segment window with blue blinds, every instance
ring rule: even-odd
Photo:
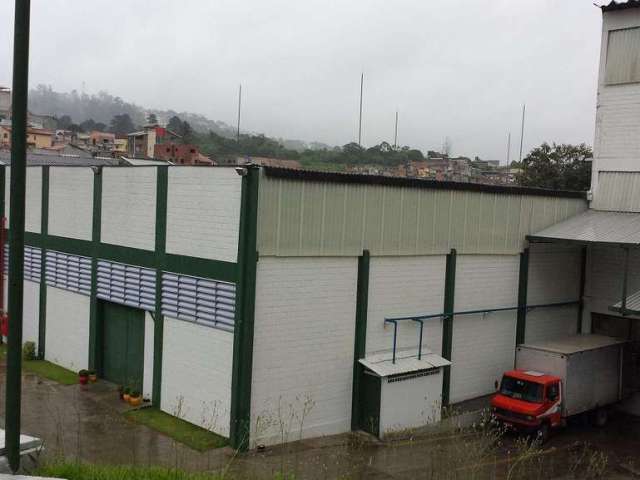
[[[40,282],[41,278],[42,260],[42,253],[40,248],[28,246],[24,246],[24,273],[23,275],[25,280],[29,280],[35,282]],[[5,275],[8,275],[9,255],[9,248],[8,244],[4,244],[4,266],[3,270]]]
[[[109,301],[149,311],[155,311],[156,271],[151,269],[103,260],[99,260],[97,268],[97,297]]]
[[[45,264],[45,279],[47,285],[79,293],[85,295],[90,295],[91,291],[91,258],[87,257],[67,254],[51,250],[47,250]]]

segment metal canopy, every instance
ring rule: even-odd
[[[640,246],[640,213],[631,213],[593,210],[591,209],[526,237],[531,242],[568,242],[586,244],[602,244],[626,246]]]
[[[637,291],[626,297],[625,296],[624,302],[621,300],[615,304],[609,307],[609,310],[619,313],[623,315],[635,315],[640,314],[640,291]]]
[[[396,360],[393,360],[391,352],[380,353],[371,355],[359,360],[358,362],[381,377],[386,377],[394,375],[416,372],[435,369],[451,365],[451,362],[432,352],[425,350],[419,359],[413,352],[398,352]]]

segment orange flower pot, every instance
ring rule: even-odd
[[[135,397],[131,396],[129,396],[128,402],[130,406],[135,407],[140,406],[142,403],[142,396]]]

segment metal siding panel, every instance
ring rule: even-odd
[[[308,255],[315,255],[320,254],[321,250],[322,228],[324,185],[317,182],[309,182],[305,188],[302,209],[301,246],[301,253]]]
[[[605,72],[605,81],[607,85],[640,82],[640,28],[632,28],[609,31]]]
[[[416,190],[406,190],[403,197],[402,213],[400,233],[400,242],[399,253],[404,254],[415,254],[418,249],[418,233],[420,228],[419,209],[421,205],[420,198],[420,191]]]
[[[421,252],[428,254],[436,252],[435,240],[436,236],[435,221],[437,214],[437,209],[436,192],[427,190],[422,190],[418,192],[418,200],[419,204],[418,211],[418,221],[416,237],[417,237],[417,244],[416,253]]]
[[[383,206],[384,212],[382,242],[382,251],[398,254],[400,247],[400,236],[402,209],[402,198],[404,189],[391,187],[385,187],[385,201]]]
[[[300,248],[300,220],[302,212],[301,204],[302,192],[302,182],[295,182],[290,185],[286,185],[286,188],[282,188],[280,194],[279,206],[280,208],[278,244],[278,250],[282,249],[286,251],[291,251],[298,255]],[[280,186],[285,186],[284,183]]]
[[[324,220],[324,233],[323,252],[327,255],[342,255],[342,237],[345,227],[346,190],[346,186],[342,184],[326,184],[326,190]]]
[[[364,209],[366,187],[362,185],[354,185],[355,188],[348,188],[346,191],[346,198],[345,227],[343,231],[343,254],[353,254],[357,255],[362,253],[363,247],[363,239],[364,217],[362,213]]]
[[[366,192],[366,202],[364,232],[364,242],[363,249],[368,249],[372,252],[378,252],[382,251],[380,243],[382,235],[381,233],[382,227],[382,206],[384,201],[382,188],[376,188],[370,185],[365,186]]]

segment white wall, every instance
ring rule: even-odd
[[[40,233],[41,227],[42,188],[42,167],[28,167],[27,172],[25,197],[25,230],[30,232]],[[11,167],[5,167],[6,174],[5,185],[5,215],[8,220],[10,216],[10,177]]]
[[[46,340],[45,359],[51,362],[73,371],[88,367],[89,344],[90,297],[53,287],[47,286],[46,327]]]
[[[153,250],[155,246],[156,196],[156,184],[157,167],[145,167],[125,168],[115,167],[103,169],[101,228],[101,240],[106,243],[114,244],[143,249]]]
[[[29,341],[33,341],[37,347],[39,338],[39,284],[31,281],[25,280],[23,284],[24,286],[23,311],[23,343]],[[3,291],[5,309],[8,305],[8,278],[5,274],[4,279],[4,293]]]
[[[91,240],[92,228],[93,198],[93,172],[91,168],[77,167],[56,167],[50,169],[49,206],[49,234],[56,236],[62,236],[86,240]]]
[[[264,257],[258,262],[257,277],[251,409],[252,414],[251,445],[258,443],[272,444],[280,441],[278,422],[293,413],[299,417],[293,423],[288,440],[317,436],[341,433],[350,430],[356,294],[357,258],[284,258]],[[305,408],[310,406],[310,401],[314,405],[304,416]],[[301,433],[299,419],[305,416]]]
[[[161,399],[161,409],[166,412],[224,436],[229,436],[230,416],[232,364],[233,348],[233,334],[223,331],[171,318],[165,317],[164,328]]]
[[[597,187],[598,171],[640,171],[640,109],[636,108],[640,100],[640,84],[605,85],[605,72],[609,31],[613,30],[640,26],[640,9],[628,9],[605,13],[603,17],[602,45],[601,52],[596,117],[596,126],[594,146],[594,161],[592,177],[592,188]]]
[[[421,314],[435,314],[443,312],[446,256],[439,255],[435,256],[405,257],[372,257],[370,261],[369,288],[366,349],[367,354],[383,351],[391,351],[393,344],[393,325],[384,323],[385,317],[392,317]],[[442,319],[434,319],[425,321],[423,335],[423,346],[436,353],[441,354],[442,336]],[[417,348],[418,340],[419,324],[405,320],[398,325],[397,348]]]
[[[454,403],[488,394],[494,392],[494,381],[501,378],[503,371],[513,368],[515,350],[516,310],[501,312],[455,316],[453,322],[453,334],[450,399]],[[516,307],[517,302],[519,267],[519,257],[511,255],[459,255],[456,260],[455,311],[475,310],[483,308]]]
[[[154,320],[149,312],[145,312],[144,352],[143,386],[142,393],[144,398],[152,401],[153,381],[154,353]]]
[[[530,250],[527,305],[531,305],[574,301],[578,300],[580,286],[581,252],[578,247],[566,247],[555,245],[533,245]],[[543,308],[531,310],[527,314],[525,342],[536,342],[577,333],[578,311],[578,306]]]
[[[183,167],[173,167],[169,169],[168,180],[167,229],[166,251],[170,253],[233,262],[237,259],[241,189],[241,177],[231,168]]]

